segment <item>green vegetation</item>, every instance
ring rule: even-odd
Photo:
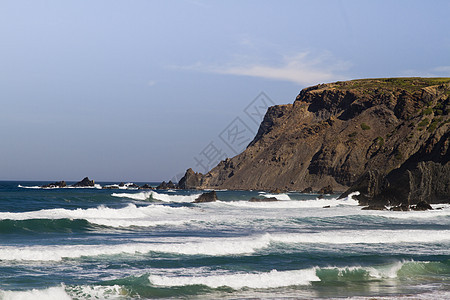
[[[421,89],[428,86],[433,86],[442,84],[450,82],[450,78],[431,78],[409,77],[402,78],[389,78],[367,79],[363,79],[341,82],[337,82],[333,83],[331,87],[332,87],[344,90],[355,89],[377,89],[378,93],[382,93],[386,90],[392,90],[396,88],[400,88],[412,93]]]
[[[384,138],[380,136],[378,136],[375,140],[375,141],[379,146],[383,146],[384,144]]]
[[[353,132],[348,135],[348,136],[352,138],[356,136],[358,133],[357,132]]]
[[[433,109],[430,107],[427,108],[423,110],[423,115],[429,115],[433,113]]]
[[[434,118],[431,123],[427,129],[429,132],[433,132],[438,126],[441,121],[442,121],[442,117],[436,117],[438,118]]]
[[[403,156],[400,150],[397,148],[394,153],[394,158],[397,160],[402,160],[403,158]]]
[[[361,123],[361,125],[360,125],[362,130],[369,130],[372,128],[370,126],[365,123]]]
[[[430,120],[427,118],[425,118],[421,120],[418,124],[419,130],[421,130],[425,127],[430,123]]]

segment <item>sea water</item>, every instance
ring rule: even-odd
[[[292,192],[274,195],[258,191],[217,191],[219,202],[192,204],[202,191],[168,190],[164,191],[120,190],[101,189],[101,184],[93,188],[66,188],[44,189],[38,187],[45,182],[0,182],[0,299],[151,299],[155,298],[230,299],[260,298],[267,299],[295,298],[300,299],[322,298],[379,299],[450,299],[450,204],[434,205],[435,210],[419,212],[367,211],[362,209],[352,197],[338,200],[335,194],[318,200],[318,195]],[[278,202],[248,202],[253,197],[277,197]]]

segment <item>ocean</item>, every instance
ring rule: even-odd
[[[146,191],[142,190],[110,190],[98,188],[66,188],[44,189],[38,187],[48,182],[0,182],[0,299],[240,299],[341,299],[450,299],[450,204],[433,205],[434,210],[404,212],[363,210],[352,197],[337,200],[337,195],[329,195],[319,200],[317,195],[292,192],[274,195],[258,191],[216,191],[220,202],[191,204],[202,191],[171,190]],[[247,202],[251,197],[276,197],[280,202]]]

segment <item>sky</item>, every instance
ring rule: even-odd
[[[168,1],[134,0],[1,0],[0,8],[0,180],[79,180],[86,176],[98,181],[135,181],[146,182],[179,179],[188,167],[203,173],[224,157],[231,157],[242,151],[254,135],[267,107],[276,104],[292,103],[301,89],[316,84],[350,79],[407,76],[450,76],[450,1],[330,1],[249,0],[235,1],[172,0]]]

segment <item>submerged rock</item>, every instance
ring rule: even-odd
[[[72,185],[72,187],[94,187],[95,185],[95,184],[94,180],[91,180],[87,177],[84,178],[84,179]]]
[[[210,191],[212,192],[206,192],[202,194],[192,202],[194,203],[198,203],[213,202],[217,200],[218,200],[217,195],[215,191]]]
[[[263,198],[253,197],[248,201],[251,202],[271,202],[280,201],[275,197],[265,197]]]
[[[388,210],[387,207],[386,207],[382,205],[374,205],[370,206],[367,206],[362,208],[362,210]]]

